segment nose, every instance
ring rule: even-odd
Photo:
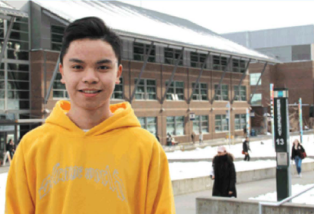
[[[84,75],[82,79],[83,82],[87,84],[94,84],[98,83],[99,79],[97,75],[97,71],[93,70],[95,69],[90,68],[88,69],[86,69],[84,73]]]

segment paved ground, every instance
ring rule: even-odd
[[[255,197],[267,193],[276,191],[276,179],[268,179],[264,180],[247,183],[239,184],[237,186],[237,190],[238,198],[242,200],[246,200],[251,197]],[[196,198],[201,197],[211,197],[211,190],[207,190],[209,191],[205,191],[184,195],[176,196],[175,198],[176,214],[196,214]],[[303,173],[302,179],[295,176],[292,177],[292,184],[314,184],[314,171],[311,172]]]

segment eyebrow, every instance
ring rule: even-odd
[[[104,60],[100,60],[95,63],[97,64],[112,63],[113,63],[111,60],[107,59],[102,59]],[[70,62],[81,63],[85,63],[85,62],[79,59],[73,58],[69,60]]]

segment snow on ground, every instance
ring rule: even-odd
[[[171,180],[176,180],[189,178],[193,178],[205,176],[209,176],[210,171],[212,164],[213,163],[205,161],[202,161],[198,162],[179,162],[169,163],[170,172]],[[259,169],[274,167],[276,167],[276,161],[274,160],[258,160],[256,161],[236,161],[234,162],[235,166],[237,172],[244,171]],[[307,158],[302,161],[304,163],[310,162],[314,162],[314,159]],[[296,165],[292,165],[293,168]]]
[[[191,151],[177,151],[166,153],[168,159],[194,159],[207,158],[211,158],[215,156],[217,152],[217,147],[211,147],[209,146],[203,149],[201,147]],[[271,139],[265,140],[254,141],[254,138],[251,138],[250,146],[251,148],[250,157],[275,157],[276,154]],[[303,136],[303,145],[306,151],[307,155],[311,155],[314,156],[314,134],[308,135]],[[228,152],[232,153],[235,157],[244,157],[242,154],[242,144],[230,145],[230,149],[226,143],[226,147]],[[291,136],[290,139],[290,144],[292,147],[292,142],[296,139],[300,139],[300,136]],[[263,144],[260,143],[263,142]]]
[[[314,189],[312,189],[293,199],[292,202],[293,203],[306,204],[314,204]],[[254,197],[249,198],[250,200],[267,201],[272,201],[277,202],[277,193],[275,192],[271,192],[273,193],[268,193],[264,195],[261,195],[257,197],[253,198]],[[314,184],[303,185],[297,184],[293,185],[292,186],[292,195],[298,194],[300,192],[308,188]]]
[[[0,174],[0,213],[4,213],[5,209],[5,192],[7,177],[8,173],[4,173]]]

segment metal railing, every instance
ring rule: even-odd
[[[262,208],[263,205],[272,206],[276,206],[276,207],[280,206],[285,203],[302,194],[314,188],[314,185],[313,185],[308,188],[302,191],[295,195],[289,197],[278,202],[259,202],[259,214],[262,214],[263,213]]]

